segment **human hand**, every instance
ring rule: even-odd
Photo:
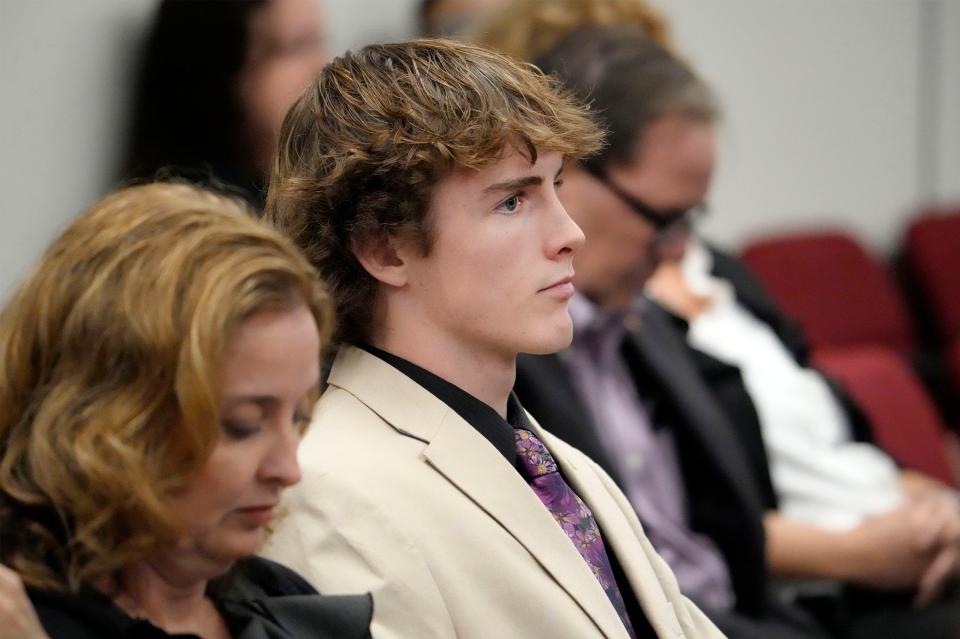
[[[925,585],[929,592],[943,584],[940,575],[945,566],[937,561],[945,547],[941,542],[952,534],[950,520],[935,502],[924,500],[909,503],[888,513],[868,518],[852,531],[854,554],[851,558],[848,580],[869,587],[888,590],[918,588],[924,576],[929,581]]]
[[[915,607],[922,607],[937,599],[947,582],[960,573],[960,504],[953,493],[945,491],[930,492],[919,503],[923,507],[917,510],[926,534],[922,543],[935,543],[939,550],[921,576],[917,586],[917,591],[913,602]]]
[[[0,563],[0,639],[50,639],[42,627],[18,574]]]
[[[647,282],[645,290],[652,298],[677,316],[690,321],[701,314],[709,305],[709,299],[698,295],[691,290],[685,278],[680,264],[676,262],[661,262],[654,273]]]
[[[901,489],[908,499],[916,499],[925,497],[932,493],[938,493],[946,489],[946,485],[930,476],[915,470],[909,469],[901,469],[899,477],[899,484]]]

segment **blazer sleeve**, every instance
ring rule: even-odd
[[[646,535],[635,511],[628,499],[602,467],[583,454],[579,463],[585,463],[596,473],[634,532],[648,560],[653,567],[662,588],[669,602],[673,607],[685,636],[701,639],[723,639],[724,635],[694,602],[681,593],[675,575],[669,566],[655,550]]]
[[[414,637],[429,639],[454,639],[456,635],[444,601],[425,561],[415,544],[403,537],[400,526],[354,488],[327,475],[307,478],[287,495],[288,510],[261,554],[294,569],[323,594],[371,593],[373,600],[371,635],[377,639],[400,639]],[[324,495],[336,495],[336,499],[322,499]]]

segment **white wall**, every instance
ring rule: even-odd
[[[938,161],[937,192],[931,195],[935,198],[960,202],[960,0],[943,0],[937,4],[939,11],[938,15],[939,37],[938,73],[940,90],[938,114],[939,159]]]
[[[388,42],[415,36],[415,15],[417,0],[326,0],[331,26],[331,38],[334,52],[341,52],[373,42]]]
[[[762,231],[831,223],[847,225],[879,251],[892,250],[915,201],[960,196],[960,0],[662,0],[680,46],[720,94],[726,110],[722,161],[712,197],[713,215],[705,222],[708,234],[733,246]],[[0,298],[17,282],[62,224],[110,187],[122,135],[135,44],[154,5],[154,0],[0,0],[0,194]],[[329,0],[334,51],[411,34],[415,0]],[[927,64],[931,38],[939,41],[931,83]],[[935,116],[937,139],[929,139],[929,114]]]
[[[882,252],[895,248],[908,214],[917,201],[960,193],[960,173],[943,164],[960,150],[960,134],[943,140],[940,151],[921,135],[930,109],[920,65],[927,42],[922,31],[921,12],[943,7],[940,37],[955,47],[960,28],[959,4],[894,0],[739,0],[735,2],[707,3],[690,0],[673,0],[667,4],[679,44],[721,96],[726,111],[721,162],[712,198],[716,214],[703,225],[708,234],[733,246],[762,232],[832,224],[848,227]],[[960,58],[954,51],[952,57],[940,56],[941,74],[930,82],[944,88],[943,99],[957,102]],[[960,108],[940,108],[941,122],[931,130],[958,131]],[[936,175],[918,174],[919,168],[937,168]]]
[[[20,279],[65,222],[110,188],[121,140],[132,60],[138,35],[153,4],[151,0],[84,0],[80,2],[45,0],[0,0],[0,194],[0,300]]]

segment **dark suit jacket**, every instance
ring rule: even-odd
[[[743,442],[754,435],[744,434],[730,421],[690,357],[684,342],[667,314],[651,304],[643,313],[642,328],[625,342],[623,353],[642,395],[653,402],[653,423],[671,429],[676,440],[691,516],[690,527],[707,535],[716,543],[726,559],[737,600],[737,610],[748,615],[762,615],[767,603],[767,577],[762,519],[765,500],[757,486],[757,477],[764,472],[757,469]],[[561,355],[537,356],[522,355],[518,360],[516,391],[523,405],[547,429],[581,450],[596,461],[617,480],[619,476],[597,435],[597,428]]]

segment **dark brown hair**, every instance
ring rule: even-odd
[[[546,73],[553,75],[582,100],[588,100],[597,120],[607,133],[607,144],[602,153],[587,160],[587,164],[599,168],[610,162],[624,161],[636,153],[643,133],[654,120],[666,114],[678,114],[691,119],[711,122],[719,118],[719,107],[711,90],[687,64],[648,36],[641,28],[634,26],[590,26],[574,29],[552,49],[532,61]]]

